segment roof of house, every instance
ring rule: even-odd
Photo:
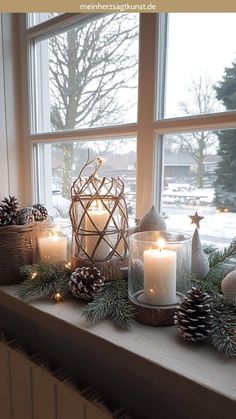
[[[168,151],[166,152],[165,153],[165,166],[191,166],[195,164],[196,164],[196,162],[190,154],[186,152],[179,152],[177,153]]]
[[[202,162],[207,163],[217,163],[221,160],[221,156],[217,155],[208,155],[204,157],[204,161]]]

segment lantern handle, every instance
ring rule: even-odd
[[[96,157],[95,159],[89,160],[89,148],[88,150],[88,154],[86,162],[80,171],[78,176],[73,183],[71,187],[71,197],[73,196],[73,192],[76,193],[75,188],[75,186],[79,179],[82,175],[82,174],[86,167],[87,167],[96,161],[97,164],[95,169],[93,173],[89,176],[91,177],[95,177],[96,174],[99,169],[103,163],[104,163],[105,159],[101,157]]]

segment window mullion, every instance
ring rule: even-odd
[[[165,119],[155,122],[154,127],[157,133],[161,133],[184,132],[192,132],[197,130],[224,129],[236,128],[236,111],[228,111],[224,112],[212,114],[206,114],[195,116]]]
[[[154,52],[156,48],[157,18],[156,14],[140,14],[140,35],[139,58],[139,85],[138,108],[138,130],[137,153],[137,198],[136,202],[137,208],[135,217],[139,218],[147,212],[153,203],[153,183],[155,167],[155,134],[153,128],[153,124],[155,113],[155,79],[156,57]]]

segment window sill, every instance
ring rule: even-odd
[[[56,362],[60,361],[64,367],[71,369],[70,363],[74,362],[76,374],[78,368],[82,376],[86,376],[110,395],[114,396],[127,404],[133,409],[140,412],[140,418],[190,418],[199,418],[199,408],[202,419],[212,417],[220,419],[224,416],[230,419],[235,417],[236,401],[236,386],[235,361],[221,356],[205,345],[192,345],[179,340],[174,327],[160,328],[154,328],[137,324],[132,331],[123,331],[117,330],[108,322],[101,322],[91,327],[81,315],[81,304],[73,300],[68,300],[63,303],[53,304],[49,299],[41,299],[34,302],[30,305],[23,302],[15,296],[17,286],[1,286],[0,291],[0,323],[1,327],[14,333],[28,344],[36,345],[38,350],[48,354]]]

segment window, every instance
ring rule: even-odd
[[[47,173],[44,169],[40,178],[40,195],[43,196],[51,215],[57,218],[64,218],[68,217],[70,202],[69,198],[71,185],[76,179],[88,157],[88,150],[91,160],[97,156],[102,155],[105,161],[99,171],[99,176],[110,177],[117,176],[124,181],[127,206],[130,222],[134,224],[136,204],[135,196],[136,186],[136,138],[129,138],[107,139],[96,141],[87,141],[79,142],[73,141],[61,142],[50,144],[40,144],[37,146],[38,166],[42,168],[42,162],[44,162],[44,167],[48,167]],[[89,176],[93,167],[87,170],[84,174]]]
[[[227,114],[236,108],[234,78],[236,73],[235,66],[235,49],[233,41],[235,34],[235,23],[236,14],[179,13],[168,15],[168,39],[165,53],[166,59],[166,71],[163,118],[161,134],[164,148],[162,191],[162,206],[169,228],[180,228],[189,232],[193,231],[188,216],[193,214],[196,210],[205,217],[201,223],[200,235],[205,242],[216,242],[218,246],[225,247],[234,237],[232,226],[236,220],[236,192],[234,179],[235,173],[235,130],[227,130],[225,126],[227,119]],[[229,117],[232,127],[235,126],[235,117],[232,113]]]
[[[50,13],[28,13],[27,26],[30,27],[37,25],[41,23],[49,20],[54,18],[55,17],[60,15],[62,13],[57,13],[54,12]]]
[[[235,13],[179,13],[175,14],[118,14],[100,15],[63,14],[59,16],[35,17],[31,27],[26,30],[30,67],[30,77],[29,125],[28,142],[32,147],[35,172],[34,191],[36,198],[45,202],[54,212],[59,210],[59,201],[68,200],[70,182],[75,176],[89,148],[91,155],[98,153],[106,154],[107,160],[103,170],[108,174],[116,173],[123,177],[125,183],[130,214],[133,218],[139,218],[147,212],[154,202],[164,214],[168,227],[193,232],[188,216],[196,211],[205,216],[201,228],[202,239],[208,242],[217,241],[223,245],[232,239],[233,233],[229,226],[236,218],[236,190],[230,174],[234,173],[234,143],[236,123],[234,78],[236,79],[235,51],[233,41],[235,37]],[[63,174],[62,166],[68,170]],[[219,26],[225,29],[219,32]]]
[[[138,63],[138,15],[110,15],[98,18],[91,17],[68,28],[62,32],[58,30],[53,36],[35,38],[33,47],[34,55],[34,77],[35,117],[32,127],[32,131],[37,133],[55,131],[69,130],[102,126],[108,126],[133,122],[137,122],[137,85]]]

